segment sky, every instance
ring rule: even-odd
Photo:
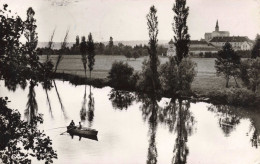
[[[7,3],[12,11],[25,19],[27,7],[33,7],[36,13],[35,17],[37,21],[37,30],[40,42],[49,41],[52,31],[56,29],[54,41],[59,42],[63,40],[67,29],[69,29],[69,42],[75,41],[76,35],[82,36],[86,36],[91,32],[95,41],[101,42],[108,41],[111,35],[115,41],[148,40],[148,35],[146,15],[148,14],[150,8],[153,4],[157,8],[158,24],[159,29],[158,40],[170,40],[174,35],[172,28],[174,14],[172,10],[175,0],[0,0],[0,5]],[[251,39],[254,39],[257,33],[260,33],[260,0],[187,0],[187,5],[190,9],[188,19],[189,34],[192,40],[198,40],[204,37],[204,33],[214,31],[217,19],[219,22],[220,30],[226,31],[230,31],[231,36],[247,36]]]

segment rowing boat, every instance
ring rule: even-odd
[[[67,126],[67,131],[69,134],[81,136],[96,136],[98,133],[98,131],[94,129],[88,128],[84,128],[78,129],[80,128],[76,127]]]

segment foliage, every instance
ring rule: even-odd
[[[151,5],[149,14],[145,17],[147,17],[147,22],[149,34],[149,45],[148,50],[149,58],[149,62],[146,63],[150,65],[150,74],[148,74],[149,77],[152,82],[152,90],[148,91],[151,92],[156,92],[160,89],[160,85],[158,72],[157,68],[160,63],[159,62],[158,56],[157,53],[157,48],[158,38],[157,40],[158,32],[158,19],[156,15],[157,11],[155,7]],[[143,71],[145,71],[144,69]]]
[[[186,0],[175,0],[175,5],[174,3],[173,9],[174,13],[175,13],[173,26],[173,30],[175,34],[174,39],[175,39],[176,55],[177,64],[179,64],[182,60],[183,58],[188,56],[189,50],[190,36],[188,33],[187,19],[189,14],[189,7],[186,7]]]
[[[216,58],[217,54],[218,53],[206,52],[205,53],[204,57],[207,58]]]
[[[243,109],[239,109],[239,110],[233,106],[225,105],[212,105],[208,107],[208,110],[212,112],[216,113],[216,117],[217,117],[219,121],[219,125],[221,129],[224,133],[226,137],[230,136],[231,132],[234,131],[238,124],[239,125],[241,121],[241,116],[235,113]]]
[[[107,52],[105,54],[109,55],[113,55],[114,53],[114,48],[113,37],[110,37],[109,42],[107,46]]]
[[[127,58],[128,61],[132,56],[132,55],[130,51],[127,51],[126,55],[125,53],[125,57]]]
[[[30,58],[35,58],[36,54],[35,50],[37,46],[38,41],[38,37],[36,31],[37,26],[36,25],[36,20],[34,18],[35,13],[33,9],[30,6],[27,11],[27,18],[25,22],[24,23],[25,28],[24,35],[26,39],[26,42],[27,52],[25,53],[29,54]],[[31,65],[33,65],[32,63]]]
[[[236,52],[238,55],[239,56],[242,58],[250,58],[251,56],[251,50],[236,50]]]
[[[37,26],[35,25],[34,12],[32,8],[29,8],[27,12],[27,18],[24,22],[19,16],[15,16],[9,17],[11,11],[7,9],[7,5],[4,5],[3,10],[0,10],[0,40],[1,44],[0,49],[0,78],[5,79],[5,84],[10,90],[15,90],[17,85],[20,85],[23,89],[27,84],[27,80],[33,81],[36,83],[41,81],[45,79],[47,75],[51,75],[46,72],[48,68],[48,70],[53,66],[49,63],[40,63],[35,49],[37,45],[37,34],[35,31]],[[26,39],[26,43],[24,44],[20,42],[20,38],[24,36]]]
[[[127,110],[129,106],[131,106],[134,100],[134,96],[129,92],[127,91],[123,91],[112,89],[109,95],[109,99],[112,103],[112,106],[116,109],[118,109],[123,110],[123,109]]]
[[[88,65],[90,73],[90,78],[91,76],[91,72],[93,69],[95,62],[95,47],[94,43],[91,32],[88,36],[87,46],[88,60]]]
[[[246,86],[250,89],[252,89],[252,91],[256,93],[260,84],[260,57],[256,57],[258,58],[245,60],[241,62],[240,73],[240,77]]]
[[[189,95],[191,92],[191,85],[197,73],[195,69],[196,67],[196,63],[194,63],[191,59],[187,58],[183,59],[178,66],[176,60],[173,59],[175,58],[170,58],[170,60],[161,66],[159,71],[160,75],[160,80],[162,85],[162,89],[165,94],[170,96],[172,97]]]
[[[237,106],[252,106],[256,104],[256,94],[249,90],[245,88],[227,88],[223,90],[213,91],[215,92],[210,92],[208,96],[211,100],[211,102],[218,103],[216,104],[222,103],[220,104],[225,104]]]
[[[135,51],[133,54],[133,57],[135,60],[140,57],[140,56],[139,52]]]
[[[35,84],[32,82],[30,82],[29,91],[28,97],[28,101],[26,105],[25,116],[26,118],[27,116],[27,122],[31,124],[32,124],[34,119],[36,116],[38,111],[38,107],[37,102],[35,98],[36,98],[36,94],[34,90],[34,88]]]
[[[84,35],[81,40],[80,46],[80,50],[82,58],[81,60],[82,60],[83,65],[85,73],[85,77],[86,76],[87,62],[87,43]]]
[[[258,33],[255,40],[255,42],[254,46],[251,52],[251,58],[253,58],[260,57],[260,36]]]
[[[142,64],[142,70],[139,74],[139,77],[137,83],[137,87],[139,90],[144,92],[148,94],[152,94],[154,93],[153,82],[153,75],[152,71],[150,67],[150,61],[145,59]]]
[[[237,106],[249,106],[254,104],[256,100],[256,96],[252,91],[248,90],[245,88],[229,88],[231,89],[226,89],[224,94],[227,96],[227,100],[228,104],[231,104]]]
[[[122,61],[119,62],[115,61],[112,65],[112,67],[110,71],[109,70],[109,74],[108,78],[111,85],[116,88],[129,88],[133,87],[132,82],[132,78],[131,80],[134,71],[133,67],[129,66],[127,63],[123,63]]]
[[[85,121],[87,112],[86,111],[86,105],[87,101],[86,96],[86,84],[85,86],[85,90],[82,103],[82,106],[80,111],[80,115],[81,121]]]
[[[76,46],[79,46],[80,42],[79,44],[80,40],[78,34],[76,37],[76,44],[75,42]]]
[[[93,95],[91,91],[91,84],[90,86],[90,92],[88,98],[89,98],[88,105],[88,119],[89,125],[91,128],[92,124],[94,117],[95,103],[95,101]]]
[[[3,163],[31,163],[30,157],[35,157],[39,160],[45,160],[46,163],[53,163],[53,158],[57,158],[57,154],[52,148],[52,142],[49,137],[48,137],[42,132],[38,130],[35,123],[38,122],[42,123],[43,121],[41,115],[36,117],[34,120],[36,122],[33,124],[29,124],[21,120],[21,114],[16,110],[9,109],[7,106],[8,99],[0,98],[0,153],[0,157]]]
[[[227,42],[223,47],[218,53],[217,59],[215,61],[215,65],[216,71],[218,76],[222,74],[223,74],[226,80],[226,87],[228,88],[229,81],[230,77],[234,77],[235,81],[237,79],[235,78],[239,75],[240,59],[240,58],[233,49],[231,44]]]
[[[17,85],[20,85],[24,89],[30,80],[30,88],[28,105],[27,105],[30,117],[29,124],[27,122],[21,121],[21,117],[19,112],[6,107],[7,99],[0,98],[0,142],[0,157],[4,163],[30,163],[30,156],[35,157],[39,160],[44,160],[48,163],[52,163],[52,158],[57,158],[57,154],[53,150],[51,146],[52,144],[50,139],[43,133],[37,130],[36,126],[37,122],[43,123],[41,116],[36,116],[37,109],[37,105],[35,98],[34,86],[38,83],[43,82],[45,88],[51,88],[51,82],[49,79],[52,73],[53,64],[49,60],[43,63],[39,62],[39,58],[35,50],[37,45],[38,40],[34,16],[35,12],[31,7],[27,11],[27,18],[24,22],[19,16],[14,17],[14,16],[9,17],[11,14],[11,10],[7,10],[7,5],[4,5],[3,10],[0,10],[0,40],[1,44],[0,51],[0,79],[5,79],[5,85],[9,88],[7,89],[15,90]],[[19,42],[21,37],[25,37],[26,43]]]

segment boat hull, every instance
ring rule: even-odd
[[[67,132],[73,135],[86,136],[96,136],[98,133],[99,132],[93,129],[87,128],[82,128],[80,129],[76,127],[72,128],[73,127],[67,127]]]

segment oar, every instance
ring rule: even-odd
[[[52,130],[62,128],[66,128],[66,126],[64,127],[60,127],[48,129],[45,131],[49,130]]]
[[[64,132],[63,132],[59,135],[62,135],[68,131],[74,128],[73,126],[72,128],[68,129]]]
[[[68,131],[66,129],[66,131],[61,133],[60,135],[62,135]]]

